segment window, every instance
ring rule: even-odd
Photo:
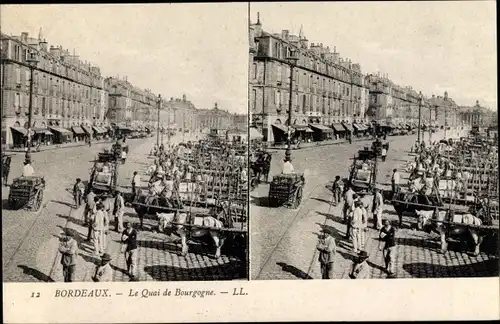
[[[347,96],[349,96],[349,88],[347,87],[346,86]]]
[[[42,97],[42,109],[41,107],[42,116],[45,116],[46,114],[46,98],[44,97]]]
[[[14,107],[16,112],[19,112],[20,111],[21,101],[20,94],[18,93],[15,94],[14,103]]]
[[[279,110],[281,107],[280,107],[281,105],[281,93],[282,92],[278,91],[276,93],[276,106]]]
[[[280,63],[276,63],[276,80],[277,82],[281,82],[282,74],[281,65]]]
[[[16,77],[16,84],[20,85],[21,83],[21,70],[19,66],[17,66],[15,67]]]
[[[258,74],[257,67],[257,63],[253,63],[253,78],[256,79],[257,79],[257,74],[258,76],[257,72]]]
[[[306,94],[302,95],[302,113],[304,113],[305,115],[306,111],[306,95],[304,95]]]

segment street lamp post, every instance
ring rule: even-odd
[[[299,58],[295,55],[296,51],[294,49],[290,49],[290,54],[286,59],[290,65],[290,79],[289,96],[289,100],[288,121],[287,148],[285,152],[285,161],[291,161],[291,137],[292,107],[292,103],[293,81],[293,69]]]
[[[157,145],[159,148],[160,144],[160,140],[159,136],[160,130],[160,115],[161,99],[161,95],[158,95],[157,112]]]
[[[417,143],[420,143],[421,139],[421,116],[422,100],[423,98],[421,90],[419,93],[418,116],[418,130],[417,139]]]
[[[33,110],[33,103],[32,99],[33,91],[33,81],[34,69],[36,68],[38,61],[35,52],[30,52],[27,60],[30,71],[30,79],[29,100],[29,104],[28,127],[28,138],[27,142],[28,146],[25,156],[25,160],[28,164],[31,160],[31,139]]]

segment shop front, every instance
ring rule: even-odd
[[[53,126],[48,128],[50,129],[50,130],[53,134],[53,138],[54,144],[62,144],[67,143],[72,141],[73,133],[70,131],[66,129],[58,127]]]
[[[335,123],[331,125],[334,132],[334,138],[338,140],[338,139],[342,139],[346,138],[347,131],[346,130],[340,123]]]
[[[313,141],[313,137],[314,131],[306,124],[293,124],[291,126],[294,131],[292,134],[292,143],[294,144],[300,142],[309,142]]]
[[[315,132],[312,134],[314,141],[322,141],[330,139],[334,138],[333,137],[333,129],[324,125],[320,124],[309,124],[310,128]]]

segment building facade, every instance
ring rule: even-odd
[[[475,106],[462,106],[458,108],[458,112],[457,125],[465,127],[470,127],[474,126],[485,127],[496,126],[498,123],[498,117],[497,112],[489,109],[480,105],[478,99]]]
[[[234,116],[226,110],[219,109],[219,108],[216,102],[214,108],[209,110],[207,109],[200,109],[198,112],[198,125],[201,132],[207,132],[211,130],[215,129],[223,131],[228,129],[233,128]]]
[[[30,37],[28,33],[23,32],[20,36],[9,36],[1,33],[1,82],[2,100],[1,104],[2,118],[2,144],[11,145],[13,139],[11,127],[28,128],[31,74],[33,68],[32,117],[32,128],[45,128],[49,126],[65,128],[83,125],[87,126],[103,124],[106,107],[106,90],[103,86],[103,78],[99,68],[81,60],[79,56],[64,49],[60,46],[49,46],[40,31],[38,38]],[[36,59],[36,63],[29,60]]]
[[[273,142],[274,136],[271,125],[288,125],[288,113],[290,97],[290,82],[292,82],[292,95],[291,102],[292,116],[291,125],[300,125],[317,124],[329,126],[335,123],[345,122],[350,123],[356,120],[364,120],[367,107],[368,90],[359,64],[354,64],[349,60],[341,58],[335,47],[331,49],[320,44],[309,43],[301,30],[298,36],[290,34],[288,30],[284,30],[279,34],[271,34],[263,31],[259,16],[257,22],[250,27],[250,50],[252,61],[249,78],[250,90],[250,102],[251,124],[256,126],[262,133],[265,140]],[[290,56],[293,52],[298,59],[293,65],[293,75],[290,79],[291,67]]]

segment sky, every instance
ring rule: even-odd
[[[246,113],[248,104],[248,3],[230,4],[178,4],[78,5],[13,5],[0,7],[1,32],[10,35],[19,35],[25,31],[31,36],[38,37],[39,28],[49,45],[61,46],[71,52],[75,51],[80,58],[100,67],[103,76],[127,76],[128,81],[142,89],[148,88],[165,98],[182,98],[183,93],[198,108],[213,108],[216,101],[219,108],[238,113]]]
[[[382,2],[370,3],[366,2],[308,3],[251,3],[251,22],[255,24],[259,12],[263,30],[272,33],[279,33],[286,29],[298,36],[301,25],[309,43],[323,43],[323,46],[335,46],[341,57],[360,63],[363,73],[376,73],[387,74],[392,81],[401,86],[409,85],[426,96],[441,95],[447,90],[449,96],[459,105],[474,105],[477,99],[482,106],[497,110],[496,6],[494,1],[454,2],[413,2]]]

